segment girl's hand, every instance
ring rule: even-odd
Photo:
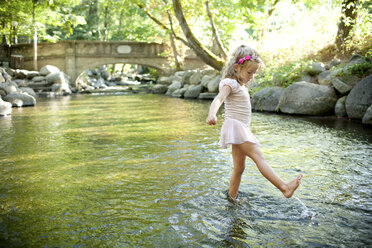
[[[212,125],[216,125],[217,123],[217,119],[216,115],[209,115],[206,120],[207,124]]]

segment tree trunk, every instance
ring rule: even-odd
[[[6,45],[7,41],[6,43],[7,38],[6,40],[6,36],[7,35],[3,34],[2,39],[2,44],[5,45]],[[6,25],[4,19],[2,22],[2,28],[5,29]]]
[[[213,36],[213,40],[216,44],[219,50],[219,52],[223,59],[225,60],[227,59],[227,55],[226,54],[225,49],[223,46],[217,31],[215,25],[212,15],[210,11],[209,5],[209,1],[206,1],[205,4],[208,16],[211,24]]]
[[[356,22],[358,12],[357,12],[360,1],[358,0],[343,0],[342,5],[340,22],[338,26],[338,31],[337,33],[335,42],[337,46],[340,50],[344,49],[345,42],[349,37],[350,32],[353,28]]]
[[[122,9],[120,13],[119,24],[119,28],[118,29],[119,33],[122,33],[122,21],[124,13],[124,9]]]
[[[121,70],[121,76],[123,76],[125,67],[125,64],[123,64]]]
[[[224,61],[223,60],[215,55],[201,44],[194,35],[191,30],[185,19],[181,5],[180,0],[173,0],[173,5],[175,14],[177,18],[185,36],[189,44],[192,49],[200,59],[204,62],[217,70],[221,71],[224,63]]]
[[[177,49],[174,35],[175,33],[173,26],[173,23],[171,15],[169,12],[168,8],[167,10],[167,14],[170,26],[171,32],[169,35],[170,35],[170,39],[172,47],[174,58],[175,62],[176,70],[181,70],[181,63],[182,63],[179,56]],[[163,0],[166,5],[167,5],[167,0]]]
[[[109,8],[108,3],[105,7],[105,11],[104,24],[104,41],[107,41],[108,39],[108,31],[109,33],[108,22],[109,15],[108,10]]]
[[[35,2],[33,2],[32,20],[33,25],[34,29],[33,46],[33,67],[35,71],[38,71],[37,58],[37,30],[35,18]]]
[[[88,16],[86,18],[87,22],[87,26],[88,26],[90,30],[95,31],[93,32],[93,36],[95,39],[99,38],[100,35],[98,31],[98,0],[92,0],[89,6]]]
[[[178,52],[177,51],[177,50],[174,37],[172,33],[169,33],[173,52],[175,63],[176,70],[181,70],[181,64]]]

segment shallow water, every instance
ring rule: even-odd
[[[14,109],[11,116],[0,118],[0,246],[13,247],[268,247],[364,247],[372,245],[372,189],[371,185],[372,157],[372,130],[357,123],[319,118],[308,118],[271,114],[253,113],[252,131],[260,141],[266,159],[283,179],[290,180],[300,172],[304,174],[301,186],[292,199],[287,199],[264,178],[252,162],[248,160],[240,191],[240,204],[232,204],[225,198],[233,165],[230,150],[218,149],[217,144],[221,120],[217,126],[206,126],[205,120],[210,102],[191,101],[155,95],[80,95],[51,100],[40,99],[36,107]],[[223,110],[218,119],[223,120]]]

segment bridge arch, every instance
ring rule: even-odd
[[[63,41],[56,43],[38,43],[38,69],[46,65],[54,65],[69,75],[73,84],[75,84],[76,78],[84,71],[90,68],[94,68],[100,65],[117,63],[136,64],[155,68],[164,73],[172,71],[168,61],[168,57],[162,55],[166,50],[166,45],[159,43],[133,42],[128,41],[124,42],[109,41],[111,42],[93,41],[80,41]],[[23,55],[24,59],[24,69],[33,70],[33,44],[18,44],[11,47],[11,54],[18,55]],[[193,53],[185,58],[185,69],[192,69],[202,67],[206,65],[197,57]]]
[[[149,67],[157,69],[161,74],[165,74],[166,73],[168,69],[163,67],[161,67],[157,64],[154,64],[153,61],[141,61],[133,59],[118,59],[116,60],[110,60],[106,63],[107,62],[97,61],[93,61],[89,64],[85,64],[77,68],[77,74],[78,76],[88,69],[96,68],[103,65],[114,64],[123,64],[140,65],[145,67]]]

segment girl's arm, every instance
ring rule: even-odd
[[[225,100],[227,96],[231,93],[231,89],[230,86],[224,85],[226,86],[223,86],[219,93],[214,99],[210,107],[209,114],[206,120],[206,122],[210,125],[216,125],[217,121],[217,119],[216,115],[220,107]]]

